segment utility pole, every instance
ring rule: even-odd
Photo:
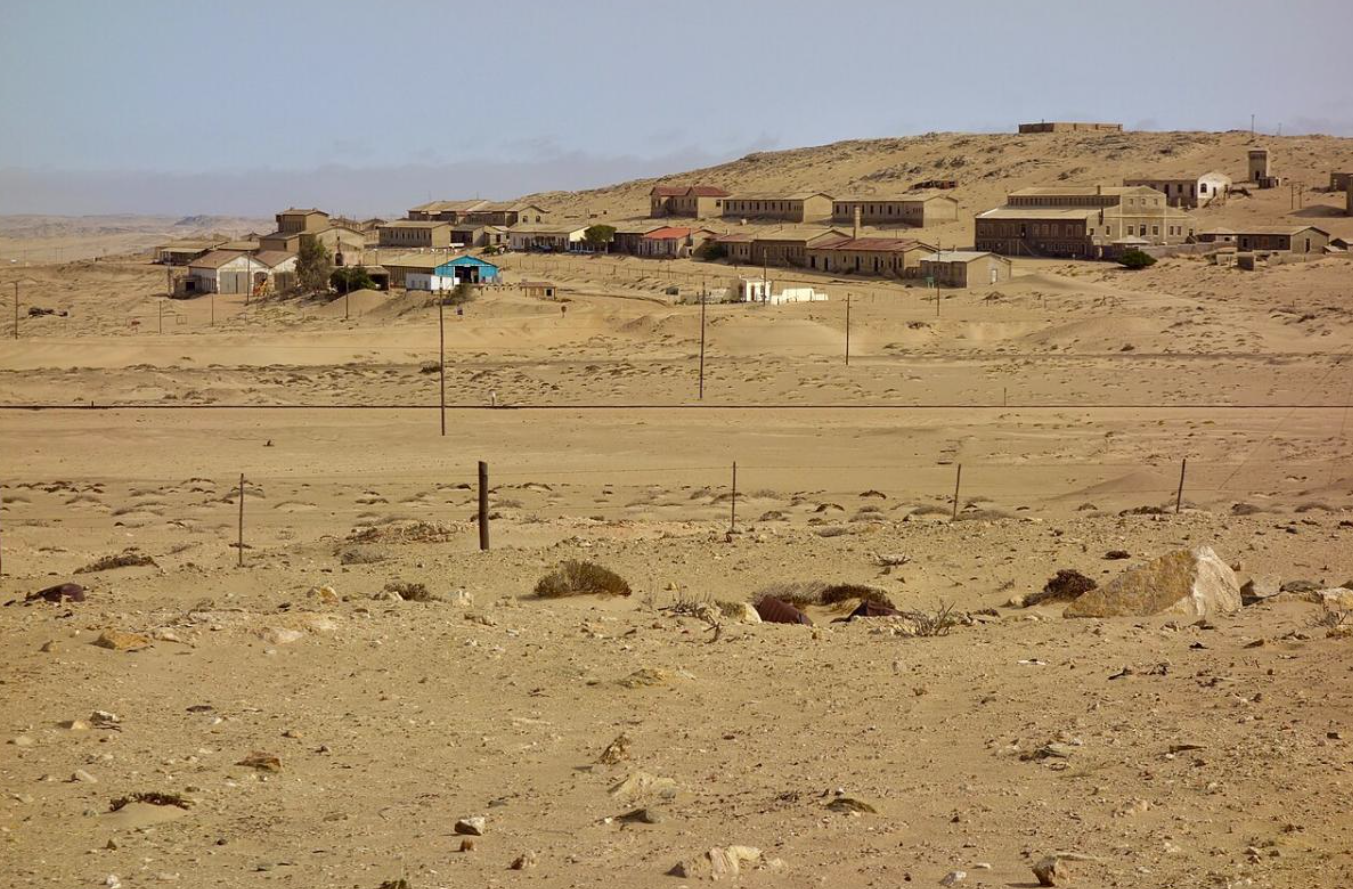
[[[845,327],[845,365],[849,367],[850,361],[850,342],[851,320],[851,295],[848,291],[846,298]]]
[[[446,416],[445,411],[446,407],[445,392],[445,334],[444,311],[444,298],[439,292],[438,296],[439,322],[439,356],[440,414],[441,436],[446,436]]]
[[[158,308],[158,334],[162,335],[163,333],[164,297],[157,302]]]
[[[706,312],[707,296],[702,286],[701,300],[700,329],[699,387],[699,399],[703,401],[704,387],[706,338]]]
[[[14,281],[14,314],[13,337],[16,341],[19,337],[19,281]]]

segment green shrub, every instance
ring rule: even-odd
[[[1152,256],[1141,250],[1133,248],[1126,251],[1118,258],[1118,263],[1128,269],[1135,270],[1147,268],[1156,264],[1157,260]]]
[[[558,598],[580,595],[601,595],[630,596],[631,590],[630,585],[616,573],[598,564],[589,561],[569,560],[562,563],[559,568],[540,578],[534,589],[535,595],[544,598]]]

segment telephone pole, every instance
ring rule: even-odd
[[[706,310],[707,296],[702,285],[701,302],[700,329],[699,387],[699,399],[703,401],[704,387],[706,338]]]

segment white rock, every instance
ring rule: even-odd
[[[966,871],[956,870],[949,873],[939,881],[940,885],[945,886],[952,886],[966,879],[967,875]]]
[[[1239,584],[1232,569],[1209,547],[1201,546],[1191,550],[1177,550],[1145,564],[1130,569],[1106,585],[1083,594],[1066,608],[1063,616],[1101,618],[1147,616],[1161,614],[1177,615],[1197,619],[1237,612],[1242,604]]]

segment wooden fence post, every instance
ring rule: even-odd
[[[245,476],[241,472],[239,484],[238,534],[238,567],[243,567],[244,563],[244,512],[245,490]]]
[[[1181,512],[1182,504],[1182,494],[1184,486],[1187,463],[1186,456],[1181,463],[1181,473],[1177,493],[1175,513],[1176,515]]]
[[[737,463],[735,460],[732,465],[732,487],[731,502],[730,525],[730,531],[736,531],[736,525],[737,487]]]
[[[488,464],[484,461],[478,461],[478,509],[479,547],[481,551],[488,551],[490,547],[489,528],[489,493]]]
[[[953,498],[951,521],[956,521],[959,509],[959,501],[962,470],[962,465],[960,462],[957,467],[955,486]]]

